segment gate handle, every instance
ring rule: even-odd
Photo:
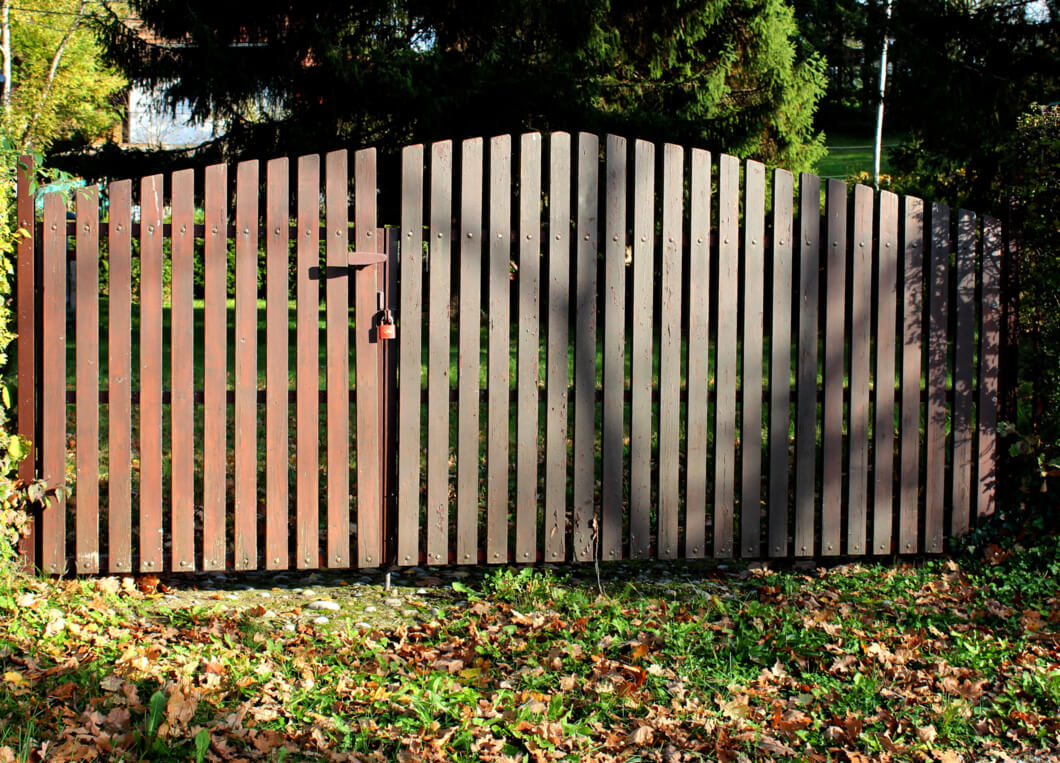
[[[370,252],[350,251],[348,257],[348,263],[350,267],[356,267],[367,266],[384,263],[388,259],[386,254],[377,252]]]

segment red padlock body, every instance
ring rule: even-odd
[[[390,323],[383,323],[378,326],[378,336],[380,340],[391,340],[396,338],[396,324]]]

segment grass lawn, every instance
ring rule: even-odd
[[[652,564],[602,567],[605,595],[599,595],[591,566],[558,570],[507,569],[488,572],[406,571],[391,592],[381,591],[379,576],[339,580],[331,574],[185,579],[160,596],[157,579],[41,581],[8,576],[0,591],[0,760],[329,760],[333,761],[614,760],[989,760],[1030,754],[1060,745],[1060,578],[1055,537],[1031,553],[997,553],[898,566],[850,564],[815,570]],[[309,609],[313,600],[335,601],[334,611]]]
[[[867,130],[864,134],[860,133],[851,134],[826,132],[826,142],[829,153],[817,164],[817,173],[824,178],[836,178],[845,180],[866,172],[871,183],[873,167],[873,146],[875,134],[872,130]],[[881,173],[885,174],[889,173],[888,149],[901,144],[904,136],[890,136],[885,133],[881,161]]]

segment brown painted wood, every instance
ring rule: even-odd
[[[452,142],[446,141],[431,145],[431,190],[429,256],[427,454],[426,466],[427,488],[427,556],[429,564],[447,564],[449,560],[449,430],[450,262],[452,199]]]
[[[817,458],[817,410],[818,382],[820,227],[820,178],[804,172],[800,176],[800,201],[798,344],[797,377],[796,448],[795,556],[812,556],[815,552],[815,521]]]
[[[741,415],[740,446],[742,477],[740,499],[741,556],[754,557],[761,555],[762,455],[763,438],[762,433],[763,341],[764,304],[765,168],[761,163],[748,160],[745,171],[744,251],[743,314],[743,377],[741,387]]]
[[[131,195],[132,185],[129,180],[111,183],[108,194],[109,206],[108,242],[109,272],[108,297],[108,473],[108,555],[109,571],[128,574],[132,571],[131,529],[131,452],[132,448],[131,425],[132,418],[131,399]]]
[[[930,286],[928,356],[928,401],[925,439],[927,451],[924,550],[928,553],[941,553],[944,528],[944,514],[947,436],[946,432],[947,396],[949,298],[949,262],[951,254],[950,221],[949,207],[933,202],[931,220],[932,241],[929,280]]]
[[[33,480],[37,467],[36,428],[37,356],[36,335],[37,321],[35,240],[36,236],[34,183],[35,179],[35,162],[33,156],[21,155],[18,160],[16,184],[16,212],[19,229],[25,233],[19,236],[16,245],[16,273],[15,294],[17,311],[16,326],[17,335],[16,348],[18,361],[17,376],[17,432],[29,443],[28,452],[18,468],[19,479],[28,484]],[[19,551],[23,564],[28,571],[34,571],[37,565],[37,521],[32,517],[19,543]]]
[[[195,569],[195,486],[196,478],[194,460],[195,385],[194,372],[194,304],[193,281],[194,257],[194,170],[189,169],[172,173],[171,278],[170,360],[171,488],[171,569],[175,571],[191,571]]]
[[[207,167],[205,175],[205,210],[206,238],[204,244],[204,394],[203,503],[204,509],[203,570],[220,570],[226,567],[226,522],[227,506],[226,483],[227,427],[226,393],[227,383],[227,290],[226,283],[227,261],[227,168],[224,164]]]
[[[576,300],[574,343],[574,403],[572,469],[573,516],[576,558],[597,558],[599,551],[599,518],[596,502],[595,414],[597,317],[596,313],[599,206],[599,141],[596,135],[579,132],[577,145]]]
[[[770,338],[769,467],[768,556],[776,557],[788,555],[789,470],[791,466],[789,457],[791,412],[791,364],[793,264],[792,255],[794,178],[790,172],[778,168],[774,174],[773,192],[772,293],[772,318]]]
[[[326,566],[333,568],[347,567],[350,563],[350,405],[348,391],[350,382],[349,313],[349,292],[351,287],[348,262],[348,206],[349,184],[347,151],[332,151],[325,156],[326,258],[326,355],[328,400],[327,407],[327,547]]]
[[[958,213],[956,276],[956,323],[954,353],[952,431],[953,442],[951,534],[956,537],[967,533],[971,526],[973,424],[972,420],[975,342],[976,294],[976,213],[961,209]]]
[[[76,390],[81,401],[76,407],[76,569],[79,574],[94,574],[99,572],[99,344],[99,288],[98,191],[94,185],[76,191],[77,234],[76,239]]]
[[[539,356],[540,341],[541,177],[542,144],[540,133],[522,134],[520,147],[518,297],[518,331],[516,473],[516,517],[515,558],[517,562],[528,563],[537,559],[537,465],[539,408],[538,404]]]
[[[979,352],[978,459],[976,494],[976,517],[981,520],[995,513],[997,500],[998,462],[997,431],[1000,340],[1001,318],[1000,291],[1000,274],[1002,235],[1000,221],[985,215],[983,228],[980,348]]]
[[[605,560],[621,558],[623,541],[624,445],[626,434],[624,409],[625,383],[625,261],[627,241],[627,141],[609,134],[606,139],[605,240],[602,391],[603,397],[601,452],[602,468],[600,557]],[[557,378],[549,380],[550,395],[563,395],[564,420],[566,408],[565,391],[554,390],[552,385],[566,385],[567,309],[568,294],[557,286],[551,304],[559,304],[563,310],[559,328],[562,332],[562,355],[556,358]],[[559,184],[566,203],[569,197],[569,160],[561,169],[554,166],[553,200]],[[560,218],[551,225],[553,229],[563,228],[564,237],[569,233],[569,215],[565,205]],[[559,261],[552,268],[567,267],[567,251],[565,248]],[[560,452],[565,464],[565,442]],[[566,272],[561,283],[566,286]],[[555,442],[564,442],[558,435]]]
[[[924,206],[922,200],[912,197],[905,197],[903,210],[904,218],[902,246],[903,250],[903,305],[902,309],[903,337],[901,383],[900,460],[899,530],[898,551],[905,554],[915,553],[920,549],[918,516],[920,475],[921,381],[923,348],[924,288],[923,250],[924,246]]]
[[[843,490],[843,464],[844,382],[846,370],[844,351],[845,335],[847,236],[847,185],[841,181],[829,179],[827,186],[827,241],[825,263],[827,281],[824,338],[824,391],[822,441],[821,556],[838,555],[841,551],[841,533]]]
[[[143,178],[141,185],[140,210],[141,214],[140,247],[140,381],[139,422],[140,456],[140,572],[159,571],[163,566],[162,403],[163,309],[162,302],[163,278],[162,243],[163,177],[158,175]]]
[[[707,470],[709,414],[709,361],[710,351],[709,328],[710,289],[711,153],[694,148],[691,153],[691,167],[688,289],[689,297],[689,328],[687,384],[688,394],[686,438],[686,484],[685,557],[702,559],[706,554],[706,513],[708,482]]]
[[[257,443],[258,428],[256,399],[257,383],[257,300],[258,198],[259,163],[254,160],[238,163],[236,173],[235,299],[235,326],[234,489],[234,514],[235,570],[255,569],[257,565]]]
[[[400,281],[401,301],[399,315],[399,369],[397,497],[397,563],[403,565],[419,564],[419,538],[421,423],[422,282],[423,259],[422,254],[423,182],[424,162],[422,144],[403,149],[402,160]]]
[[[884,190],[880,195],[877,264],[877,301],[876,356],[874,385],[875,395],[873,494],[873,537],[871,551],[876,554],[889,554],[892,550],[894,499],[895,418],[895,375],[898,272],[898,196]]]
[[[868,503],[869,402],[873,243],[873,191],[863,184],[854,187],[854,208],[851,247],[851,300],[849,395],[849,421],[848,438],[849,460],[847,496],[847,527],[846,552],[849,556],[866,554]]]
[[[65,487],[66,421],[65,388],[66,382],[66,272],[67,268],[66,207],[63,194],[49,193],[44,196],[43,223],[43,263],[41,285],[42,316],[41,437],[42,476],[49,490]],[[50,575],[66,573],[66,497],[61,491],[47,496],[41,515],[41,568]]]
[[[629,556],[634,559],[649,558],[651,551],[651,523],[652,399],[653,312],[655,151],[653,144],[638,139],[634,147],[633,231],[631,308],[632,312],[631,377],[630,507],[629,530]]]
[[[460,216],[459,333],[457,482],[457,561],[461,564],[472,564],[478,560],[478,526],[479,486],[480,384],[483,205],[483,142],[480,137],[463,141],[461,153],[461,209]]]
[[[383,561],[383,541],[382,382],[382,347],[375,328],[379,318],[378,292],[384,291],[384,267],[380,265],[361,267],[353,273],[355,291],[356,417],[357,507],[357,563],[363,567],[379,566]],[[356,251],[383,251],[385,242],[378,240],[377,227],[376,192],[377,158],[375,149],[361,149],[354,154],[355,228]]]
[[[738,283],[740,175],[739,161],[735,157],[722,154],[719,163],[719,216],[718,315],[716,377],[715,488],[713,539],[715,558],[730,558],[733,554],[733,538],[735,487],[736,408]]]
[[[678,145],[666,144],[663,149],[662,186],[661,191],[662,223],[661,298],[660,302],[659,443],[657,555],[662,559],[676,559],[679,549],[679,501],[680,401],[682,340],[682,315],[681,294],[683,286],[682,263],[682,243],[684,177],[683,170],[684,152]]]
[[[319,316],[320,282],[312,276],[320,270],[319,231],[320,155],[306,155],[298,159],[296,310],[296,521],[295,560],[297,569],[311,569],[319,567],[319,500],[320,478],[319,440]]]
[[[492,138],[490,142],[490,217],[488,371],[487,518],[486,561],[492,564],[505,563],[508,559],[509,400],[510,375],[509,366],[510,312],[511,158],[511,137],[506,135]]]
[[[271,570],[286,569],[288,565],[289,489],[288,375],[289,347],[288,268],[290,235],[289,220],[289,186],[290,170],[288,158],[270,160],[266,166],[266,356],[265,487],[266,491],[265,568]]]
[[[555,132],[550,136],[549,239],[549,270],[547,376],[547,409],[545,457],[545,556],[550,563],[566,559],[567,533],[567,473],[568,353],[571,309],[570,304],[571,183],[571,141],[569,133]]]

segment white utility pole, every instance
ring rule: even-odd
[[[886,13],[886,19],[881,57],[880,72],[880,85],[874,151],[874,186],[879,189],[880,177],[884,104],[886,85],[888,49],[890,43],[889,30],[889,24],[891,17],[893,0],[887,0]]]

